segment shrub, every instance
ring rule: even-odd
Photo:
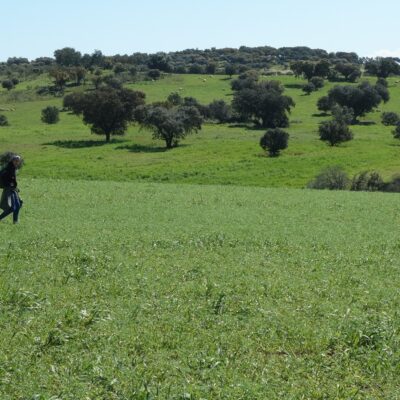
[[[383,189],[384,183],[382,178],[378,172],[374,171],[364,171],[355,175],[352,180],[350,190],[355,191],[378,191]]]
[[[0,126],[8,126],[9,124],[7,117],[4,115],[0,115]]]
[[[348,125],[351,124],[354,120],[354,113],[352,109],[347,107],[346,106],[342,107],[336,104],[332,106],[331,111],[333,119],[334,120]]]
[[[232,111],[230,105],[228,104],[223,100],[214,100],[213,102],[208,105],[209,113],[209,118],[213,120],[215,120],[221,123],[229,122],[231,120],[232,116]]]
[[[329,111],[334,103],[332,102],[328,96],[322,96],[317,102],[317,106],[318,110],[325,112]]]
[[[349,178],[345,171],[339,166],[333,166],[327,168],[320,173],[316,178],[307,185],[308,188],[313,189],[318,189],[341,190],[347,190],[349,183]]]
[[[332,147],[346,141],[353,140],[353,135],[348,126],[345,122],[337,120],[330,121],[323,121],[319,127],[319,135],[321,140],[328,142]]]
[[[49,124],[54,124],[58,122],[59,120],[59,111],[57,107],[51,106],[49,106],[42,110],[42,115],[41,120],[46,123]]]
[[[182,105],[183,101],[183,99],[178,92],[173,92],[168,96],[167,100],[171,105],[175,106]]]
[[[75,92],[67,95],[63,98],[63,106],[64,110],[73,111],[74,113],[77,104],[80,104],[83,94],[84,93],[79,92]]]
[[[376,83],[377,85],[381,85],[387,88],[388,86],[388,81],[384,78],[378,78]]]
[[[397,174],[393,176],[391,181],[384,186],[383,190],[387,192],[394,192],[399,193],[400,191],[400,175],[398,174]]]
[[[123,64],[119,63],[115,65],[113,69],[114,71],[114,73],[118,74],[123,72],[127,69],[126,68]]]
[[[324,79],[320,77],[314,76],[316,77],[314,77],[310,79],[310,83],[314,84],[315,90],[322,89],[320,88],[324,87]]]
[[[271,157],[280,155],[280,150],[284,149],[288,147],[289,134],[285,131],[276,127],[275,129],[270,129],[261,137],[260,141],[260,145],[263,149],[267,151]]]
[[[8,90],[8,91],[14,88],[14,82],[13,84],[12,80],[5,80],[2,82],[2,86],[3,88]]]
[[[400,121],[396,126],[395,130],[393,131],[393,135],[395,139],[400,139]]]
[[[161,76],[161,72],[157,69],[152,69],[148,71],[147,76],[152,79],[155,80],[159,79]]]
[[[310,93],[312,92],[316,90],[316,89],[315,85],[311,82],[310,82],[306,84],[302,87],[302,91],[304,92],[308,95],[312,94]]]
[[[383,112],[381,116],[381,120],[383,125],[388,126],[395,126],[400,122],[400,118],[398,114],[394,112]]]

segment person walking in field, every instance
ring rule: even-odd
[[[19,191],[16,178],[16,171],[20,168],[22,164],[22,158],[18,155],[12,155],[5,168],[1,171],[0,176],[0,186],[3,190],[0,201],[0,208],[4,211],[0,215],[0,221],[7,217],[8,215],[13,214],[13,222],[14,224],[18,223],[18,218],[20,209],[22,205],[22,201],[19,195]]]

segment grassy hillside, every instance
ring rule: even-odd
[[[398,286],[400,249],[399,242],[400,207],[397,195],[388,194],[319,192],[284,189],[49,180],[24,179],[20,182],[26,202],[19,226],[13,226],[9,220],[0,222],[0,399],[226,399],[393,399],[399,397],[399,305]]]
[[[303,187],[324,167],[330,165],[342,165],[351,175],[366,169],[378,169],[386,179],[400,170],[400,143],[392,138],[391,127],[384,127],[380,122],[381,110],[400,111],[400,88],[394,79],[390,79],[391,100],[377,111],[370,114],[363,120],[365,124],[352,127],[356,139],[338,147],[331,148],[317,139],[318,123],[326,118],[318,115],[316,102],[334,84],[328,83],[324,89],[306,97],[301,90],[302,80],[284,76],[272,78],[279,79],[286,87],[286,93],[294,98],[296,106],[291,115],[290,138],[289,148],[278,158],[265,158],[258,143],[263,131],[244,126],[206,124],[201,132],[184,140],[181,147],[168,152],[164,151],[164,143],[152,140],[150,133],[132,126],[124,138],[118,138],[109,144],[104,144],[102,138],[90,134],[89,128],[83,125],[80,119],[62,112],[60,123],[54,126],[45,125],[40,120],[40,112],[47,105],[61,105],[61,100],[56,98],[36,99],[35,87],[44,85],[45,78],[23,84],[15,95],[0,88],[0,109],[15,111],[0,111],[8,116],[11,126],[0,128],[0,152],[7,149],[21,152],[27,160],[25,174],[33,177],[72,178],[126,181],[130,180],[179,183],[228,184],[279,187]],[[170,92],[178,91],[184,96],[192,96],[206,104],[215,99],[231,100],[230,80],[223,76],[173,75],[156,82],[145,82],[128,86],[146,92],[148,102],[165,99]]]

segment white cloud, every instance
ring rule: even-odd
[[[395,50],[383,49],[379,50],[372,54],[370,57],[400,57],[400,48]]]

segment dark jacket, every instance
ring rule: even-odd
[[[17,188],[16,171],[16,169],[13,163],[14,162],[9,162],[6,167],[2,172],[2,180],[5,188]]]
[[[5,188],[2,193],[0,200],[0,209],[6,210],[10,208],[9,197],[13,191],[17,192],[16,168],[12,162],[9,162],[6,167],[2,172],[2,181]]]

